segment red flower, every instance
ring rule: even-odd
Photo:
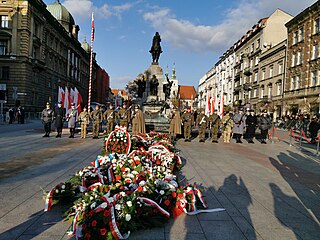
[[[171,194],[173,198],[176,198],[177,195],[176,192],[172,192],[172,194]]]
[[[94,219],[91,223],[91,224],[94,228],[97,224],[97,221],[95,220]]]
[[[183,194],[182,193],[178,193],[178,198],[183,198]]]
[[[100,233],[102,236],[106,235],[107,231],[105,228],[101,228],[103,229],[100,229]]]
[[[84,225],[83,223],[82,228],[84,231],[87,227],[87,225],[85,224]]]
[[[170,205],[170,201],[168,199],[164,201],[164,203],[167,207],[168,206]]]
[[[141,192],[143,189],[140,185],[137,189],[138,192]]]
[[[110,215],[110,210],[105,210],[104,213],[104,217],[106,217]]]
[[[92,236],[88,233],[86,233],[84,237],[86,238],[84,239],[90,239],[91,237]]]
[[[117,175],[116,177],[116,181],[120,181],[121,180],[121,176]]]
[[[90,217],[93,215],[94,211],[92,209],[88,214],[89,218]]]

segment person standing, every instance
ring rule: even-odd
[[[84,107],[82,112],[79,114],[78,118],[80,122],[81,128],[81,138],[86,138],[87,130],[87,125],[88,125],[90,120],[89,119],[89,115],[87,111],[87,109],[88,108]]]
[[[105,121],[106,119],[106,126],[107,134],[109,135],[114,129],[115,121],[116,117],[116,113],[114,109],[113,110],[113,106],[111,103],[109,109],[105,111],[104,116]]]
[[[68,110],[66,115],[67,117],[68,125],[69,131],[70,129],[70,134],[69,138],[74,138],[75,131],[76,125],[77,120],[78,122],[78,112],[76,108],[75,107],[75,103],[72,103],[71,105],[71,109]]]
[[[62,107],[62,101],[59,101],[58,104],[59,105],[55,108],[54,113],[55,124],[57,131],[56,139],[57,138],[61,138],[62,135],[63,123],[65,119],[66,112],[65,108]]]
[[[16,113],[16,117],[18,124],[21,124],[21,107],[20,105],[17,109]]]
[[[210,115],[209,120],[211,128],[211,136],[212,136],[211,138],[213,143],[218,143],[218,134],[219,126],[221,125],[221,121],[220,117],[217,113],[217,110],[215,110],[213,114]]]
[[[144,115],[142,111],[143,110],[140,110],[138,105],[136,105],[135,108],[134,113],[132,115],[132,132],[133,134],[137,134],[142,133],[142,134],[146,133],[145,122]]]
[[[315,116],[313,116],[309,125],[309,130],[311,139],[311,143],[313,143],[313,144],[317,142],[318,132],[320,128],[320,125],[318,121],[317,122],[317,117]]]
[[[257,118],[254,113],[254,110],[250,109],[252,110],[249,110],[250,115],[247,116],[246,121],[246,133],[248,141],[248,143],[254,143],[253,139],[255,136],[255,132],[257,124]]]
[[[99,133],[100,123],[101,125],[102,119],[103,119],[102,114],[99,108],[99,105],[96,105],[95,108],[95,110],[91,112],[90,118],[92,119],[93,123],[92,131],[93,133],[93,139],[98,139]]]
[[[170,121],[169,133],[174,139],[179,134],[181,134],[181,120],[180,113],[175,107],[171,112],[170,117],[169,115]]]
[[[230,143],[231,136],[233,124],[232,115],[230,112],[226,112],[223,117],[222,119],[223,129],[223,139],[224,143]]]
[[[183,114],[181,118],[184,126],[184,134],[185,142],[191,142],[191,129],[193,125],[194,116],[193,115],[191,112],[191,111],[190,107],[188,107],[186,112]]]
[[[9,111],[8,109],[9,115],[9,124],[12,124],[14,120],[14,111],[13,107],[10,107]]]
[[[246,117],[245,115],[242,107],[240,107],[238,111],[233,117],[233,121],[234,123],[233,128],[233,132],[234,136],[236,139],[236,143],[242,143],[241,138],[245,130],[246,122]]]
[[[263,113],[258,119],[258,123],[261,133],[261,144],[266,144],[267,137],[268,135],[268,131],[272,126],[272,121],[270,116],[268,116],[266,108],[263,112]]]
[[[209,119],[205,114],[205,113],[204,109],[201,109],[201,113],[197,116],[196,123],[198,125],[199,129],[199,142],[205,142],[205,135],[206,129],[208,125],[208,121]]]
[[[128,129],[129,123],[131,118],[130,115],[130,108],[127,109],[127,107],[125,103],[123,103],[123,106],[119,111],[117,115],[118,120],[119,118],[120,126],[125,127]]]
[[[54,118],[54,111],[52,110],[49,102],[46,103],[46,108],[42,111],[41,116],[41,120],[44,126],[45,135],[42,137],[49,137],[49,136],[51,132],[51,125]]]

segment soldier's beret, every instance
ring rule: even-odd
[[[62,101],[59,101],[58,104],[62,104]]]
[[[71,103],[71,106],[75,106],[75,103]]]

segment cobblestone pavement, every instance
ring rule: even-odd
[[[269,143],[265,145],[258,143],[228,144],[220,143],[216,144],[209,141],[200,143],[195,139],[190,143],[179,140],[177,144],[185,165],[181,173],[180,180],[203,185],[205,198],[211,208],[221,207],[227,209],[222,212],[201,214],[194,216],[181,216],[175,220],[170,220],[164,227],[133,233],[129,239],[194,239],[198,240],[207,239],[319,239],[320,233],[320,175],[319,158],[310,154],[306,154],[284,142]],[[62,139],[51,138],[42,138],[41,125],[38,121],[19,128],[0,126],[0,193],[0,240],[20,239],[68,239],[66,233],[71,223],[63,220],[62,215],[63,209],[55,206],[51,212],[44,213],[43,190],[49,190],[58,183],[66,180],[77,171],[94,159],[100,152],[103,144],[102,139],[80,139],[78,135],[75,139],[67,139],[68,133],[64,135]]]

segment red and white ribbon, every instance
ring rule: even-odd
[[[170,213],[165,210],[161,207],[155,202],[153,200],[143,197],[139,197],[137,198],[143,202],[150,204],[159,210],[161,213],[169,218],[170,217]]]
[[[204,199],[202,194],[200,190],[195,186],[194,187],[194,192],[195,194],[199,199],[202,204],[202,205],[204,208],[208,208],[208,206]]]
[[[127,239],[129,237],[130,233],[130,231],[127,231],[129,232],[123,235],[120,232],[116,223],[115,215],[114,211],[114,207],[112,205],[111,207],[111,219],[109,223],[110,229],[113,236],[116,240],[123,239]]]
[[[72,222],[71,229],[68,233],[68,236],[73,236],[76,232],[77,228],[77,224],[78,218],[80,211],[77,211],[75,216],[74,217],[74,218]]]
[[[90,191],[99,186],[103,186],[102,185],[100,182],[96,182],[98,183],[95,183],[91,185],[87,188],[87,191]]]
[[[55,187],[51,189],[51,191],[47,194],[46,198],[45,207],[44,211],[46,212],[51,210],[52,208],[52,200],[53,194],[55,190]]]

